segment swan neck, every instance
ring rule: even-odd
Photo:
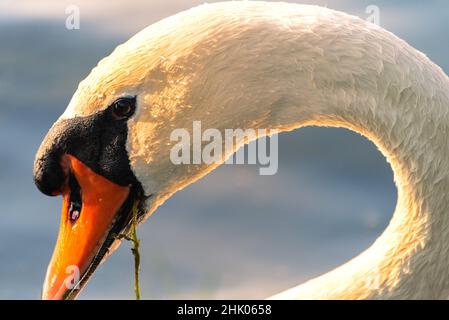
[[[374,83],[389,82],[391,87],[355,85],[343,95],[340,90],[329,90],[323,94],[326,98],[318,112],[313,112],[301,120],[301,126],[308,125],[343,127],[362,134],[375,144],[391,165],[398,194],[396,209],[387,228],[371,247],[357,257],[340,267],[289,291],[278,297],[341,299],[410,298],[447,298],[449,294],[449,263],[447,256],[449,249],[449,223],[448,206],[449,166],[447,160],[449,149],[447,145],[449,94],[449,81],[439,68],[428,62],[427,77],[394,83],[383,74],[373,74]],[[395,72],[403,71],[399,67],[395,67]]]

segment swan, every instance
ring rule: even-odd
[[[72,299],[77,296],[95,270],[120,244],[119,235],[129,230],[131,213],[137,209],[139,223],[143,222],[170,196],[215,169],[221,163],[186,165],[174,165],[169,156],[174,143],[168,138],[175,128],[192,128],[192,121],[201,121],[204,128],[216,128],[222,132],[226,128],[266,128],[284,132],[307,126],[343,127],[359,133],[372,141],[391,165],[398,194],[396,208],[388,227],[366,251],[332,271],[272,297],[279,299],[441,299],[449,297],[449,147],[447,141],[449,133],[449,80],[446,74],[424,55],[388,31],[348,14],[317,6],[252,1],[205,4],[167,18],[144,29],[103,59],[79,85],[66,110],[50,129],[36,154],[33,173],[36,186],[47,195],[62,195],[63,203],[59,235],[47,272],[42,295],[44,299]],[[237,141],[233,149],[225,152],[225,159],[247,141]]]

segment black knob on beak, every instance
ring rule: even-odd
[[[33,171],[34,181],[38,189],[43,193],[50,196],[60,195],[65,184],[67,175],[61,163],[62,150],[61,145],[65,142],[64,139],[59,139],[65,135],[58,135],[60,132],[60,127],[57,122],[48,133],[38,150],[35,158]]]
[[[43,193],[47,195],[52,196],[59,195],[62,191],[65,181],[66,177],[63,171],[59,162],[59,155],[52,153],[48,154],[36,159],[34,165],[34,181],[39,190]]]

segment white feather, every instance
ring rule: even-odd
[[[163,20],[143,30],[104,59],[80,85],[63,117],[71,117],[91,114],[105,108],[120,95],[137,95],[138,112],[129,124],[128,151],[133,170],[148,194],[154,194],[148,204],[148,216],[172,194],[205,175],[219,165],[173,165],[170,160],[170,132],[177,128],[191,129],[193,120],[201,120],[203,128],[268,128],[286,131],[309,125],[344,127],[360,133],[373,141],[391,164],[398,190],[398,200],[395,213],[387,229],[371,247],[359,256],[329,273],[274,297],[310,299],[449,298],[449,152],[447,143],[449,130],[449,81],[444,72],[424,55],[384,29],[347,14],[315,6],[250,1],[246,2],[227,2],[200,6]]]

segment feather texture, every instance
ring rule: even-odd
[[[226,128],[268,128],[286,131],[309,125],[343,127],[356,131],[373,141],[392,166],[398,193],[397,207],[389,226],[374,244],[359,256],[333,271],[274,297],[308,299],[449,298],[449,152],[447,140],[449,129],[449,80],[442,70],[421,53],[384,29],[347,14],[316,6],[251,1],[206,4],[165,19],[145,29],[115,49],[113,53],[102,61],[80,85],[62,118],[92,114],[106,108],[111,102],[123,95],[137,95],[138,110],[129,123],[128,151],[133,171],[147,193],[155,195],[148,202],[148,216],[172,194],[205,175],[219,165],[173,165],[170,160],[170,132],[178,127],[192,130],[192,121],[201,120],[203,128],[216,128],[222,131]]]

